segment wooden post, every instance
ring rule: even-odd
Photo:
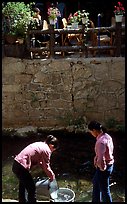
[[[121,49],[122,35],[122,22],[116,22],[116,27],[115,40],[116,51],[115,52],[115,56],[118,57],[121,55]]]
[[[54,57],[54,53],[55,39],[54,26],[55,25],[51,25],[49,26],[50,32],[50,42],[49,46],[50,52],[50,57],[54,58],[52,57]]]
[[[30,38],[29,30],[27,31],[26,40],[26,44],[27,50],[29,50],[31,45],[30,44],[31,39]]]
[[[86,44],[87,42],[87,38],[86,40],[87,36],[86,38],[87,32],[85,32],[85,25],[83,23],[82,28],[83,34],[82,32],[83,36],[83,44],[82,42],[83,48],[84,46],[82,53],[83,51],[83,56],[85,52],[85,56],[87,59],[88,55],[88,52]]]

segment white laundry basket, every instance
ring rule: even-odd
[[[68,188],[59,188],[57,191],[57,199],[56,197],[53,201],[52,199],[52,202],[74,202],[75,196],[75,195],[74,191]]]

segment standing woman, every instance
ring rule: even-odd
[[[57,138],[52,135],[49,135],[44,142],[40,141],[39,142],[35,142],[29,145],[22,150],[14,159],[13,165],[12,168],[13,173],[16,175],[19,180],[19,202],[36,202],[36,190],[34,181],[31,174],[30,175],[30,170],[31,170],[33,166],[40,166],[49,178],[51,182],[52,181],[55,179],[55,175],[50,166],[50,158],[53,151],[55,151],[58,146],[58,142]],[[25,192],[26,190],[28,194],[28,198],[26,200]]]
[[[88,126],[89,132],[95,137],[96,137],[95,149],[94,166],[96,167],[96,171],[94,176],[93,179],[93,185],[92,202],[112,202],[112,198],[111,196],[109,182],[111,174],[112,174],[114,161],[113,151],[114,147],[112,139],[110,135],[105,132],[105,130],[99,122],[95,121],[91,121]]]

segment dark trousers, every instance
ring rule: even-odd
[[[92,202],[112,202],[112,196],[111,198],[110,188],[109,184],[110,176],[113,170],[113,165],[108,165],[105,171],[101,171],[98,167],[96,170],[95,174],[93,178],[93,189],[92,198]]]
[[[36,190],[34,181],[31,175],[27,169],[26,169],[16,161],[14,160],[12,168],[13,173],[16,175],[19,180],[19,202],[36,202]],[[26,196],[27,194],[27,198]]]

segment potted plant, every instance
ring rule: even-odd
[[[25,39],[28,27],[29,27],[31,20],[31,5],[34,3],[26,4],[23,2],[7,2],[6,4],[2,5],[2,19],[4,22],[3,24],[4,28],[4,32],[5,40],[9,39],[7,38],[8,36],[12,38],[13,37],[15,41],[17,38],[21,38]]]
[[[71,24],[72,24],[72,28],[76,29],[77,27],[78,29],[78,24],[81,22],[83,25],[84,23],[86,28],[87,27],[89,23],[89,16],[88,18],[89,14],[89,13],[84,10],[81,11],[80,10],[76,11],[72,16],[72,14],[71,12],[68,18],[68,23]]]
[[[114,8],[115,10],[114,11],[116,22],[122,22],[122,18],[125,13],[125,10],[122,3],[120,2],[118,2],[116,7],[115,5]]]
[[[50,24],[55,25],[57,22],[57,18],[62,16],[61,15],[61,14],[57,7],[50,7],[49,6],[48,10],[47,14],[48,12],[48,17]]]
[[[81,11],[79,10],[75,12],[73,15],[71,12],[68,18],[68,23],[73,23],[78,22],[78,24],[81,20]]]

